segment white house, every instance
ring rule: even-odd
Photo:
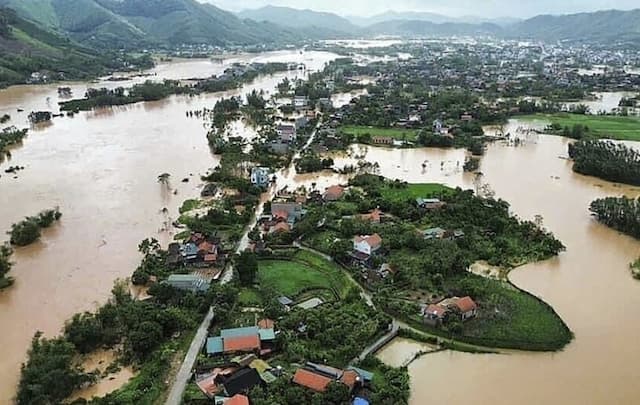
[[[381,247],[382,239],[376,232],[376,234],[364,236],[358,236],[354,238],[353,243],[353,249],[358,252],[365,254],[370,255],[377,251]]]

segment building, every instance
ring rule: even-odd
[[[391,137],[379,136],[375,136],[373,137],[372,138],[372,143],[378,145],[393,145],[395,140]]]
[[[441,239],[445,238],[447,232],[446,230],[442,228],[437,227],[435,228],[430,228],[424,231],[423,235],[425,239]]]
[[[338,185],[334,185],[327,188],[323,196],[325,201],[336,201],[340,199],[344,194],[345,190],[344,187]]]
[[[271,214],[274,218],[278,216],[285,220],[292,225],[297,221],[304,215],[304,211],[301,203],[293,202],[271,202]]]
[[[433,326],[437,326],[441,325],[444,320],[447,313],[449,312],[447,308],[440,305],[431,304],[426,307],[423,312],[423,319],[424,323]]]
[[[380,249],[382,243],[382,239],[377,233],[372,235],[360,236],[355,237],[353,241],[353,249],[357,252],[364,253],[362,254],[370,255],[374,253]]]
[[[177,289],[194,292],[194,293],[201,292],[206,292],[209,288],[210,283],[206,280],[197,275],[187,274],[174,274],[169,276],[165,283]]]
[[[276,127],[276,132],[281,142],[288,143],[294,142],[296,139],[296,126],[289,124],[281,124]]]
[[[360,218],[365,221],[377,224],[381,223],[381,220],[384,215],[382,211],[377,208],[371,212],[367,214],[364,214],[360,215]]]
[[[346,370],[339,369],[329,366],[308,362],[305,366],[297,370],[292,381],[296,384],[307,388],[317,392],[324,392],[330,383],[334,382],[338,382],[347,386],[350,393],[358,386],[363,385],[363,379],[360,373],[356,370],[351,368]],[[366,374],[372,377],[372,374],[361,370]]]
[[[420,208],[431,210],[438,209],[443,207],[447,204],[436,198],[417,198],[416,201],[417,206]]]
[[[303,108],[307,107],[309,101],[307,97],[305,96],[294,96],[293,103],[293,105],[296,109]]]
[[[252,388],[263,383],[259,374],[255,369],[249,368],[243,368],[238,371],[228,378],[222,384],[227,395],[232,397],[241,393],[247,393]]]
[[[270,169],[265,167],[254,167],[251,172],[251,177],[250,179],[252,184],[261,187],[267,187],[270,182]]]
[[[457,300],[453,305],[463,321],[473,318],[477,316],[477,310],[478,306],[468,295]]]
[[[273,328],[263,329],[257,326],[247,327],[229,329],[225,329],[220,332],[220,336],[209,337],[206,342],[206,353],[209,355],[214,355],[234,353],[254,353],[262,355],[271,353],[276,336]]]

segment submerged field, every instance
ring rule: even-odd
[[[520,117],[521,120],[545,120],[563,127],[567,126],[571,127],[575,125],[583,125],[589,128],[588,132],[590,137],[599,138],[606,138],[620,140],[640,141],[640,119],[635,117],[609,116],[586,115],[562,113],[556,114],[537,114]]]

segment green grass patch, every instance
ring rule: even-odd
[[[417,131],[413,130],[394,128],[384,128],[364,126],[344,126],[340,128],[344,133],[356,136],[365,135],[390,137],[396,140],[416,141],[417,137]]]
[[[518,117],[522,120],[544,120],[565,127],[565,126],[572,127],[578,124],[589,127],[589,136],[595,138],[603,138],[621,140],[640,141],[640,119],[636,117],[608,116],[587,115],[564,113],[556,114],[537,114]]]
[[[400,188],[392,187],[386,184],[381,190],[381,194],[385,200],[394,201],[405,201],[408,199],[425,198],[431,196],[437,196],[443,193],[450,192],[452,189],[441,184],[433,183],[418,183],[414,184],[408,184],[407,187]]]
[[[299,251],[290,261],[280,260],[264,260],[259,262],[258,280],[261,285],[272,288],[284,295],[294,298],[309,290],[316,289],[325,289],[344,298],[351,284],[340,268],[336,264],[327,261],[321,257],[306,251]],[[325,296],[324,294],[315,294]]]
[[[201,201],[196,199],[188,199],[184,201],[182,205],[179,209],[179,213],[182,214],[198,208],[201,206]]]
[[[239,303],[243,306],[259,306],[263,303],[259,293],[255,289],[249,288],[244,288],[240,290],[238,298]]]

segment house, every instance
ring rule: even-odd
[[[279,222],[269,228],[269,234],[283,233],[287,233],[291,232],[291,226],[286,222]]]
[[[323,196],[325,201],[336,201],[340,199],[343,195],[345,191],[344,187],[338,185],[334,185],[327,188]]]
[[[319,104],[321,108],[333,108],[333,104],[330,98],[321,98],[318,100],[318,104]]]
[[[251,368],[243,368],[232,375],[223,382],[224,390],[227,395],[232,397],[240,393],[247,393],[252,388],[263,383],[257,371]]]
[[[283,216],[282,220],[283,219],[290,223],[291,225],[300,219],[304,215],[305,211],[304,211],[301,203],[295,202],[272,202],[271,207],[271,213],[274,218],[276,215]]]
[[[296,139],[296,126],[288,124],[281,124],[276,127],[276,132],[281,142],[288,143],[294,142]]]
[[[382,239],[377,233],[372,235],[360,236],[355,237],[353,241],[353,249],[358,252],[368,255],[375,253],[381,247]]]
[[[424,231],[423,230],[423,235],[425,239],[443,239],[446,235],[447,231],[444,229],[437,227],[435,228],[431,228]]]
[[[441,325],[445,318],[445,317],[449,311],[446,307],[440,305],[432,304],[426,307],[423,311],[423,319],[424,323],[433,326],[437,326]]]
[[[293,301],[289,298],[285,296],[281,296],[278,298],[278,302],[284,307],[286,311],[289,311],[291,306],[293,303]]]
[[[393,145],[395,140],[391,137],[379,136],[375,136],[373,137],[372,138],[372,143],[378,145]]]
[[[228,329],[224,329],[220,332],[220,336],[209,337],[206,342],[206,351],[208,355],[215,355],[233,353],[258,353],[262,355],[270,353],[275,339],[275,331],[271,328],[264,329],[256,326],[246,327]]]
[[[295,129],[297,130],[305,128],[308,124],[309,123],[309,119],[306,115],[302,115],[302,116],[295,118],[295,123],[294,121]]]
[[[209,281],[206,280],[197,275],[193,274],[172,274],[167,279],[165,283],[177,289],[182,290],[189,291],[195,293],[202,292],[206,292],[209,288]]]
[[[367,280],[371,282],[384,280],[391,275],[395,274],[395,270],[387,263],[383,263],[380,267],[376,269],[372,269],[368,270]]]
[[[417,198],[416,201],[417,206],[420,208],[431,210],[439,209],[445,206],[447,204],[436,198]]]
[[[477,316],[477,310],[478,306],[468,295],[459,299],[453,304],[455,308],[460,315],[463,322],[464,321],[473,318]]]
[[[462,114],[460,118],[462,122],[469,122],[473,120],[473,116],[471,114],[467,113],[463,114]]]
[[[254,167],[251,172],[251,177],[250,179],[252,184],[261,187],[267,187],[270,182],[270,169],[265,167]]]
[[[304,108],[308,106],[308,98],[305,96],[294,96],[293,101],[293,106],[298,109],[299,108]]]
[[[343,370],[328,366],[307,362],[305,366],[297,370],[292,381],[296,384],[313,390],[317,392],[324,392],[331,382],[339,382],[347,386],[351,393],[356,386],[362,383],[360,375],[357,371],[351,369]]]
[[[435,134],[440,134],[443,127],[443,123],[439,119],[435,119],[432,126],[432,132]]]
[[[307,310],[308,309],[312,309],[319,306],[323,304],[324,302],[323,300],[317,297],[315,297],[307,300],[296,305],[296,307]]]

